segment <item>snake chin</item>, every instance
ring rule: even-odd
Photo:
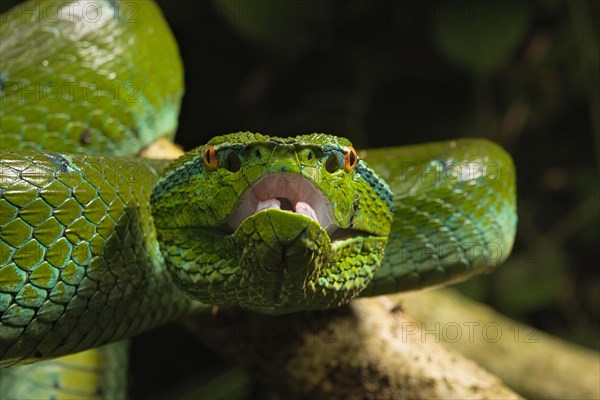
[[[330,201],[312,182],[299,174],[283,173],[272,173],[264,176],[246,191],[232,214],[225,224],[234,231],[240,226],[245,219],[254,215],[261,211],[269,209],[275,209],[303,215],[317,222],[326,231],[330,238],[338,237],[337,231],[342,231],[335,222]]]

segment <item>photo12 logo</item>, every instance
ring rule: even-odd
[[[432,160],[426,164],[414,162],[408,162],[402,163],[400,176],[402,182],[407,182],[413,180],[417,180],[420,182],[437,182],[446,181],[450,183],[456,183],[460,181],[472,181],[480,179],[487,181],[495,181],[501,178],[503,171],[499,163],[492,161],[482,162],[478,161],[464,162],[448,161],[444,163],[438,160]]]
[[[129,82],[123,83],[117,80],[107,84],[102,84],[95,82],[73,81],[64,81],[37,83],[30,83],[22,79],[11,81],[5,74],[5,80],[1,80],[0,100],[5,101],[13,100],[30,104],[39,103],[53,103],[66,100],[71,101],[85,101],[91,103],[97,103],[105,99],[113,102],[132,103],[138,103],[139,86],[134,82]],[[111,73],[105,77],[109,81],[116,78],[116,73]],[[47,64],[48,60],[43,62]]]
[[[425,342],[428,340],[433,340],[437,343],[441,342],[454,343],[461,341],[473,343],[477,340],[482,340],[489,343],[498,343],[502,338],[503,334],[506,334],[505,330],[509,331],[515,343],[537,343],[540,341],[536,337],[536,332],[533,328],[517,323],[508,326],[492,321],[484,323],[475,321],[453,322],[441,323],[436,321],[434,324],[423,322],[420,323],[407,321],[403,321],[401,325],[402,329],[401,339],[403,343],[416,339]]]
[[[139,14],[139,4],[132,1],[81,0],[80,1],[66,2],[52,1],[30,2],[23,3],[20,7],[13,8],[2,16],[2,22],[5,22],[16,17],[22,22],[33,22],[37,23],[44,22],[55,23],[60,21],[76,23],[81,22],[88,24],[92,24],[101,23],[105,21],[112,20],[122,23],[133,23],[137,22],[136,16]]]

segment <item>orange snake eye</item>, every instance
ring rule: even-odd
[[[203,162],[207,169],[211,171],[213,171],[217,169],[218,165],[218,160],[215,153],[214,146],[212,145],[207,145],[204,150],[203,158]]]
[[[348,150],[345,155],[345,163],[344,168],[345,172],[349,172],[353,170],[356,166],[358,163],[359,159],[357,154],[355,150],[352,146],[348,146],[347,149]]]

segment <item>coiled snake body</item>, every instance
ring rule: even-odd
[[[49,3],[30,1],[3,14],[0,29],[0,139],[0,366],[7,367],[70,354],[126,338],[191,313],[203,305],[233,305],[272,314],[339,306],[360,295],[375,295],[448,283],[493,269],[510,254],[516,227],[514,171],[510,157],[499,147],[485,140],[467,139],[413,146],[370,150],[359,155],[346,139],[317,133],[285,139],[244,132],[217,137],[172,163],[134,158],[140,149],[158,137],[174,135],[183,85],[182,69],[175,41],[153,2],[65,1],[49,13]],[[3,395],[9,397],[25,391],[17,377],[34,366],[2,370]],[[51,390],[67,389],[67,383],[45,369],[40,379],[51,376]],[[106,388],[91,394],[110,397]],[[92,387],[106,384],[94,378]]]

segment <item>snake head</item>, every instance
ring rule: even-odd
[[[154,220],[161,251],[175,284],[191,297],[207,304],[238,305],[251,310],[274,314],[339,306],[356,296],[367,286],[382,260],[392,221],[393,203],[390,188],[357,155],[348,140],[329,135],[315,134],[285,139],[250,133],[236,133],[214,138],[206,145],[189,152],[173,163],[155,185],[151,199]]]

